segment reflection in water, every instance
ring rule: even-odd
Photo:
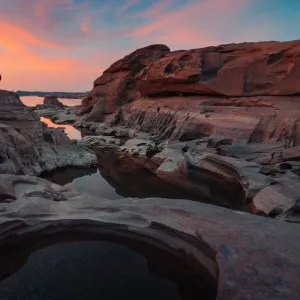
[[[116,192],[124,197],[148,198],[149,197],[158,197],[176,199],[187,199],[199,201],[199,197],[164,180],[163,180],[142,165],[138,164],[126,157],[121,159],[117,159],[112,149],[101,149],[96,152],[98,159],[98,167],[101,174],[109,183],[109,184],[115,188]]]
[[[114,187],[109,184],[104,177],[101,176],[101,174],[97,168],[62,168],[52,172],[47,172],[42,175],[42,177],[52,182],[62,185],[66,185],[71,188],[77,191],[82,193],[86,193],[112,200],[124,198],[124,197],[116,192]]]
[[[24,96],[20,97],[21,101],[27,106],[31,107],[35,106],[39,104],[43,104],[44,97],[32,96]],[[80,105],[82,100],[80,99],[71,99],[59,98],[59,101],[63,103],[64,105],[69,106],[73,106]]]
[[[73,242],[56,244],[36,251],[31,254],[23,267],[14,274],[3,281],[0,286],[0,299],[11,300],[20,299],[24,300],[43,299],[50,299],[55,300],[70,299],[79,300],[83,299],[96,300],[100,299],[111,300],[123,299],[128,300],[152,299],[163,300],[181,300],[177,286],[173,281],[155,275],[149,271],[146,257],[136,252],[116,244],[102,241],[86,241],[84,242]],[[17,262],[24,254],[20,253],[15,257]],[[25,252],[24,247],[19,248],[19,252]],[[163,263],[161,269],[165,268]]]
[[[64,128],[66,133],[70,139],[81,139],[82,137],[82,136],[81,132],[74,127],[70,125],[61,125],[53,123],[50,119],[42,117],[40,117],[40,120],[46,124],[49,126],[47,127],[60,128]]]
[[[199,201],[199,197],[175,186],[161,179],[148,170],[128,159],[121,160],[116,158],[111,148],[97,151],[98,161],[98,169],[96,173],[94,169],[83,169],[79,170],[71,168],[57,170],[52,173],[44,174],[43,177],[53,182],[63,185],[68,183],[67,186],[79,192],[91,194],[101,198],[113,200],[130,197],[140,198],[157,197],[181,199],[189,199]],[[74,179],[77,174],[78,178]]]

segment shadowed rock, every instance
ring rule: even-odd
[[[174,257],[173,263],[168,266],[170,274],[179,274],[174,270],[181,265],[186,267],[180,278],[189,277],[192,273],[194,279],[193,286],[201,286],[199,292],[216,290],[218,300],[237,299],[260,300],[264,298],[294,300],[298,299],[300,291],[297,279],[300,265],[298,257],[300,236],[297,224],[283,223],[279,221],[189,201],[157,199],[132,199],[109,201],[82,194],[72,195],[55,185],[53,189],[71,201],[60,202],[51,201],[41,193],[38,197],[34,194],[27,192],[34,186],[44,185],[43,180],[27,176],[16,176],[6,180],[19,198],[12,204],[6,203],[0,204],[1,279],[5,278],[22,265],[11,267],[13,263],[12,259],[17,255],[25,260],[29,253],[45,246],[65,241],[102,239],[124,244],[153,259],[154,249],[159,257],[164,253],[169,257]]]
[[[44,123],[42,123],[36,113],[31,109],[22,104],[17,94],[4,91],[0,91],[0,173],[23,174],[39,175],[42,171],[49,171],[59,167],[70,166],[89,166],[96,163],[96,158],[94,154],[76,146],[66,135],[61,129],[48,128]]]

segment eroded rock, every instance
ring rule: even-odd
[[[157,199],[132,199],[109,201],[82,194],[67,195],[57,187],[53,190],[62,194],[71,201],[56,202],[44,197],[39,197],[27,191],[33,189],[32,184],[47,185],[44,180],[26,176],[10,177],[10,184],[18,191],[19,181],[25,181],[14,203],[0,203],[0,221],[2,230],[0,234],[1,256],[1,280],[11,274],[11,265],[14,251],[23,249],[22,257],[31,251],[62,241],[68,241],[102,239],[124,244],[147,256],[147,249],[154,249],[160,258],[163,252],[168,257],[177,257],[169,267],[171,275],[181,263],[189,270],[184,276],[194,275],[189,279],[203,288],[215,288],[215,299],[246,299],[260,300],[263,298],[297,300],[300,292],[299,285],[295,281],[300,267],[298,252],[300,236],[297,224],[283,223],[279,221],[238,212],[190,201]],[[32,245],[29,249],[24,245]],[[146,247],[140,247],[142,243]]]
[[[4,93],[10,97],[15,97],[14,101],[8,100],[3,96],[1,104],[0,116],[0,153],[0,173],[23,174],[37,175],[44,171],[50,171],[58,167],[73,166],[89,166],[97,162],[96,155],[78,147],[69,139],[63,131],[59,129],[49,128],[43,123],[39,119],[36,113],[29,108],[23,105],[16,94]]]

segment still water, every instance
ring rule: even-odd
[[[64,130],[67,135],[70,139],[80,139],[82,138],[82,134],[81,131],[77,130],[76,128],[71,125],[61,125],[53,123],[50,119],[42,117],[40,117],[40,121],[41,121],[49,126],[47,127],[60,128],[64,128]]]
[[[20,98],[24,105],[31,107],[35,106],[39,104],[43,104],[44,97],[32,96],[21,96]],[[59,101],[68,106],[73,106],[80,105],[82,100],[80,99],[71,99],[59,98]]]
[[[62,243],[46,247],[30,254],[28,259],[24,258],[24,264],[16,273],[9,277],[0,284],[0,300],[69,300],[79,300],[83,299],[94,300],[102,299],[107,300],[137,300],[141,299],[148,300],[182,300],[175,282],[168,279],[158,276],[149,271],[146,257],[123,246],[103,241],[86,241],[80,242]],[[16,261],[20,260],[24,253],[19,253],[16,257]]]

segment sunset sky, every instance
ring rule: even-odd
[[[173,50],[194,48],[225,43],[249,41],[300,39],[300,0],[0,0],[0,53],[1,57],[0,72],[2,76],[1,89],[16,90],[71,91],[86,91],[91,89],[93,81],[113,62],[138,48],[155,43],[164,43]]]

